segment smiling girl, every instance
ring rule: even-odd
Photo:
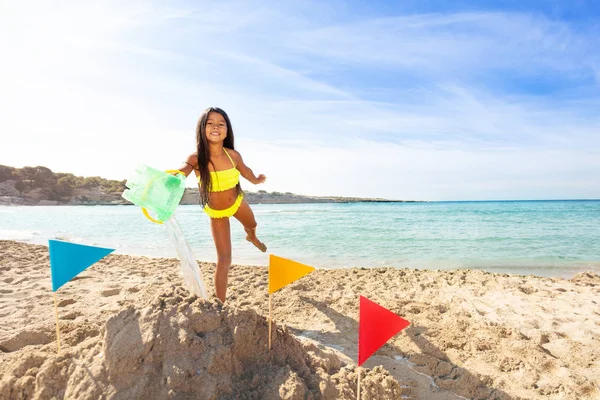
[[[240,175],[253,184],[259,184],[265,182],[266,176],[261,174],[256,176],[250,168],[245,165],[240,154],[234,150],[234,136],[230,120],[226,113],[221,108],[211,107],[204,111],[199,120],[196,129],[197,151],[191,154],[179,169],[187,176],[194,170],[199,186],[200,202],[210,219],[212,233],[217,253],[217,264],[215,274],[215,289],[217,297],[224,303],[226,296],[228,273],[232,259],[232,251],[230,227],[230,217],[234,217],[243,225],[247,235],[246,239],[263,252],[268,248],[256,236],[257,223],[250,207],[243,197],[243,192],[240,185]]]

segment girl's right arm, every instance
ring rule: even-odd
[[[177,169],[181,171],[185,174],[186,178],[192,171],[197,170],[197,165],[198,161],[195,153],[188,156],[188,157],[186,161]]]

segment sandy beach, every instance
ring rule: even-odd
[[[273,294],[273,316],[277,327],[271,352],[267,346],[268,268],[234,265],[230,272],[228,300],[225,305],[190,297],[179,274],[179,260],[111,255],[87,269],[57,292],[62,349],[57,355],[54,308],[47,247],[0,240],[0,399],[102,398],[247,399],[355,399],[359,294],[363,295],[410,321],[412,325],[394,337],[363,365],[363,399],[600,399],[600,275],[582,273],[569,280],[489,273],[477,270],[434,271],[390,268],[318,270]],[[202,273],[211,295],[214,264],[201,263]]]

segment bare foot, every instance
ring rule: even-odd
[[[246,233],[247,233],[246,240],[250,242],[256,247],[263,252],[266,252],[267,248],[267,246],[258,239],[255,233],[255,229],[245,229]]]

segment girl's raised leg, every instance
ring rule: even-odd
[[[246,239],[253,244],[260,250],[265,253],[268,247],[258,239],[256,235],[256,230],[257,224],[252,210],[246,201],[247,200],[243,200],[238,210],[234,216],[243,225],[245,230],[247,234]]]

